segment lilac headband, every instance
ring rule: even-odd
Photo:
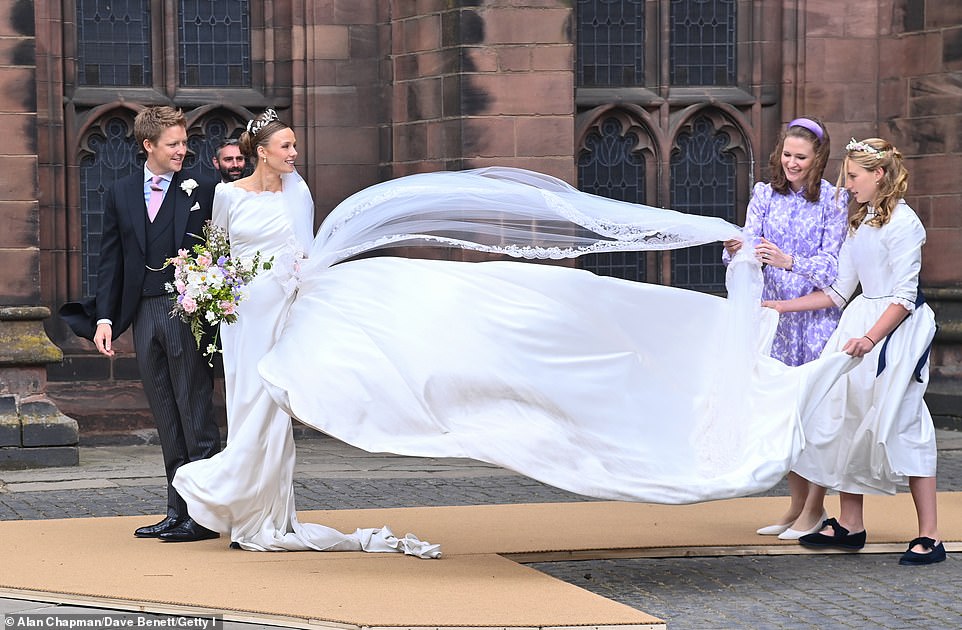
[[[791,121],[786,129],[790,128],[794,126],[799,126],[808,130],[814,134],[820,142],[824,137],[824,133],[822,128],[813,120],[806,118],[798,118]]]

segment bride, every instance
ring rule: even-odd
[[[293,169],[293,133],[277,120],[255,118],[248,136],[259,163],[251,179],[218,187],[213,219],[229,229],[233,255],[293,253],[267,276],[256,280],[235,324],[223,327],[229,426],[227,447],[220,456],[182,467],[174,481],[197,522],[224,532],[245,549],[337,549],[349,547],[313,543],[295,516],[291,484],[294,457],[289,416],[364,450],[430,457],[466,457],[497,464],[569,491],[600,498],[682,504],[745,495],[771,488],[785,475],[804,445],[804,420],[838,376],[858,361],[840,352],[794,369],[768,357],[778,314],[760,306],[761,273],[748,247],[727,268],[728,299],[674,288],[606,278],[568,267],[507,261],[474,263],[357,255],[390,246],[464,248],[525,259],[563,259],[594,252],[671,249],[742,237],[738,228],[721,220],[630,204],[585,194],[557,179],[520,169],[494,168],[415,175],[370,187],[343,201],[310,240],[310,194]],[[386,533],[383,545],[395,549],[398,541]],[[424,545],[412,536],[401,544]]]
[[[220,330],[223,347],[228,425],[227,445],[215,460],[204,460],[205,466],[181,466],[172,484],[184,495],[191,517],[206,528],[229,534],[233,545],[248,550],[338,550],[397,551],[428,558],[440,557],[440,546],[427,544],[412,536],[397,539],[387,527],[357,530],[349,535],[321,525],[298,522],[295,510],[293,488],[295,456],[290,415],[276,405],[259,379],[256,365],[277,341],[296,289],[298,268],[313,239],[314,202],[306,185],[293,169],[297,153],[294,132],[270,109],[250,122],[239,143],[244,154],[257,160],[252,176],[216,187],[212,222],[228,230],[232,257],[252,257],[259,251],[265,258],[274,257],[272,270],[263,272],[248,285],[249,295],[237,308],[238,320]]]

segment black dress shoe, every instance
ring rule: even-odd
[[[191,542],[218,538],[221,534],[203,527],[189,517],[176,527],[165,532],[159,535],[160,540],[167,542]]]
[[[912,540],[909,544],[908,549],[901,557],[899,563],[901,565],[918,565],[931,564],[943,561],[947,558],[944,546],[940,541],[937,545],[935,540],[927,537],[920,537]],[[918,544],[928,551],[924,553],[913,552],[911,548]]]
[[[864,547],[866,540],[866,531],[850,534],[848,530],[839,524],[835,517],[823,521],[822,528],[831,526],[833,530],[833,535],[818,533],[808,534],[799,538],[799,542],[804,546],[817,548],[830,547],[842,549],[848,551],[858,551]]]
[[[161,534],[175,528],[183,522],[182,518],[178,516],[167,516],[165,519],[153,525],[141,527],[135,530],[134,536],[141,538],[157,538]]]

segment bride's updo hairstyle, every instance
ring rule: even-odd
[[[242,153],[250,160],[257,161],[257,147],[266,146],[271,136],[278,131],[290,126],[280,121],[276,112],[273,108],[269,108],[248,122],[246,129],[240,136],[238,140],[238,145]]]
[[[853,138],[845,147],[846,151],[837,184],[840,190],[844,184],[849,161],[854,163],[871,172],[878,168],[882,168],[882,175],[878,182],[878,191],[875,197],[875,216],[865,224],[875,227],[880,227],[888,223],[897,204],[903,198],[908,186],[908,173],[903,163],[903,156],[890,142],[879,138],[869,138],[858,142]],[[849,229],[855,232],[861,224],[869,209],[869,203],[859,203],[853,195],[849,195]]]

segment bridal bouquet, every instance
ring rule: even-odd
[[[262,262],[259,251],[253,258],[243,259],[231,257],[229,253],[229,244],[226,230],[208,221],[204,227],[204,242],[194,246],[192,253],[185,249],[179,250],[177,256],[167,260],[165,266],[174,266],[174,280],[166,286],[168,290],[176,293],[175,302],[170,316],[178,316],[188,324],[199,348],[206,326],[215,326],[221,323],[231,324],[237,320],[236,307],[245,297],[244,288],[260,271],[271,269],[273,258]],[[214,341],[205,348],[204,357],[220,351],[216,343],[218,333],[215,327]]]

